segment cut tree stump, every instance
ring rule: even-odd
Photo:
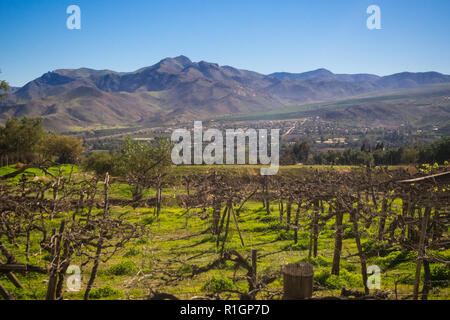
[[[314,273],[312,265],[306,262],[299,262],[285,265],[282,270],[284,282],[284,289],[283,300],[294,300],[307,299],[312,297],[313,287],[313,281]]]

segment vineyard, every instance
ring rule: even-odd
[[[0,168],[0,294],[6,299],[283,299],[283,266],[303,260],[314,268],[313,299],[450,299],[450,236],[449,232],[450,174],[447,166],[397,167],[286,167],[276,176],[260,176],[258,166],[224,170],[206,166],[182,170],[175,168],[159,173],[144,183],[109,174],[96,174],[72,165],[26,168],[11,166]],[[77,289],[67,287],[73,276],[74,265],[81,273],[81,281]],[[370,285],[374,272],[379,274],[379,289]]]

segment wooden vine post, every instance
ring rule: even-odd
[[[314,273],[312,265],[306,262],[299,262],[285,265],[282,271],[284,283],[284,289],[283,300],[294,300],[307,299],[312,297],[313,289],[313,281]]]

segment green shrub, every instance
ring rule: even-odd
[[[387,244],[381,241],[377,241],[373,239],[367,239],[366,241],[362,242],[362,246],[363,252],[364,252],[366,257],[383,256],[381,257],[385,256],[390,252],[387,248]]]
[[[234,286],[234,285],[231,279],[224,277],[212,277],[211,279],[206,282],[202,288],[203,291],[209,293],[218,293],[223,292],[229,290],[233,290]]]
[[[316,257],[307,257],[301,260],[303,261],[311,263],[314,266],[320,266],[324,267],[331,266],[332,264],[332,259],[326,258],[320,255]]]
[[[270,223],[268,227],[267,228],[267,229],[275,231],[281,230],[285,229],[285,226],[281,223],[277,221],[275,222]]]
[[[362,276],[358,274],[348,272],[345,268],[341,268],[339,276],[333,275],[328,271],[323,270],[314,275],[314,280],[320,285],[327,288],[332,289],[340,289],[345,287],[350,288],[356,288],[362,286],[363,282],[362,281]]]
[[[353,272],[357,270],[357,266],[355,264],[346,262],[341,262],[341,266],[343,267],[348,271],[349,271]]]
[[[193,270],[192,266],[186,264],[182,265],[182,266],[178,268],[177,273],[182,275],[183,274],[190,274],[194,271]]]
[[[49,253],[47,253],[42,256],[42,260],[46,261],[51,262],[51,254]]]
[[[352,288],[355,288],[363,286],[362,275],[358,273],[353,272],[349,272],[346,268],[342,268],[340,272],[339,278],[344,286]]]
[[[108,274],[113,275],[119,276],[122,275],[131,275],[137,272],[137,268],[133,262],[128,260],[129,261],[124,261],[109,268],[107,271]]]
[[[343,281],[341,280],[339,276],[334,275],[330,274],[325,283],[325,287],[332,289],[340,289],[343,287],[344,287]]]
[[[415,253],[413,252],[401,251],[394,251],[383,257],[378,257],[376,260],[375,264],[377,264],[381,268],[385,270],[390,269],[394,267],[403,262],[406,262],[415,259]]]
[[[138,245],[142,245],[147,244],[149,243],[149,239],[144,237],[142,237],[140,238],[136,241],[137,246]]]
[[[102,287],[95,289],[94,289],[90,292],[89,297],[92,299],[99,299],[111,297],[119,297],[123,296],[123,292],[119,290],[115,289],[110,286],[104,286],[106,287]]]
[[[327,286],[327,281],[330,276],[331,275],[329,271],[325,270],[322,270],[320,271],[314,275],[314,281],[320,285],[320,286],[325,287]]]
[[[450,250],[448,249],[444,251],[430,250],[429,249],[429,253],[436,256],[442,260],[449,261],[450,259]]]
[[[287,245],[282,249],[284,250],[301,251],[310,249],[309,248],[309,242],[307,241],[301,241],[295,244],[291,244]]]
[[[440,287],[446,287],[449,285],[450,279],[450,267],[440,264],[432,264],[430,267],[431,279],[433,282],[433,286]]]
[[[257,233],[266,231],[267,229],[267,227],[265,226],[257,226],[253,228],[252,231],[253,232],[257,232]]]
[[[321,237],[326,238],[333,238],[334,230],[329,230],[323,229],[325,230],[321,230],[320,235]]]
[[[282,230],[277,234],[276,241],[278,241],[293,240],[294,238],[294,234],[286,230]]]
[[[310,236],[310,232],[306,231],[299,231],[298,234],[298,239],[308,240],[309,242]]]
[[[139,255],[141,252],[142,251],[136,248],[131,248],[129,251],[124,254],[124,257],[133,257]]]
[[[352,227],[346,227],[344,230],[343,239],[348,239],[355,238],[355,236],[354,231]]]
[[[233,261],[226,261],[224,262],[219,264],[217,267],[218,269],[223,270],[235,270],[235,263],[231,262]]]
[[[264,216],[260,218],[259,217],[259,222],[264,223],[278,222],[279,220],[279,218],[278,217],[270,216]]]

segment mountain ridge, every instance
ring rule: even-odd
[[[415,88],[425,85],[450,82],[450,76],[435,72],[416,73],[404,72],[382,77],[369,74],[336,74],[324,68],[302,73],[292,73],[282,72],[266,75],[251,71],[204,61],[194,62],[184,55],[172,58],[166,58],[153,65],[130,72],[119,72],[111,70],[98,70],[86,68],[70,69],[59,69],[48,72],[8,94],[5,102],[0,105],[0,120],[26,113],[43,116],[45,125],[56,130],[64,130],[71,127],[91,127],[97,125],[108,125],[112,126],[151,122],[175,122],[179,119],[202,119],[215,115],[235,113],[264,112],[292,105],[320,101],[328,101],[362,94],[387,90]]]

